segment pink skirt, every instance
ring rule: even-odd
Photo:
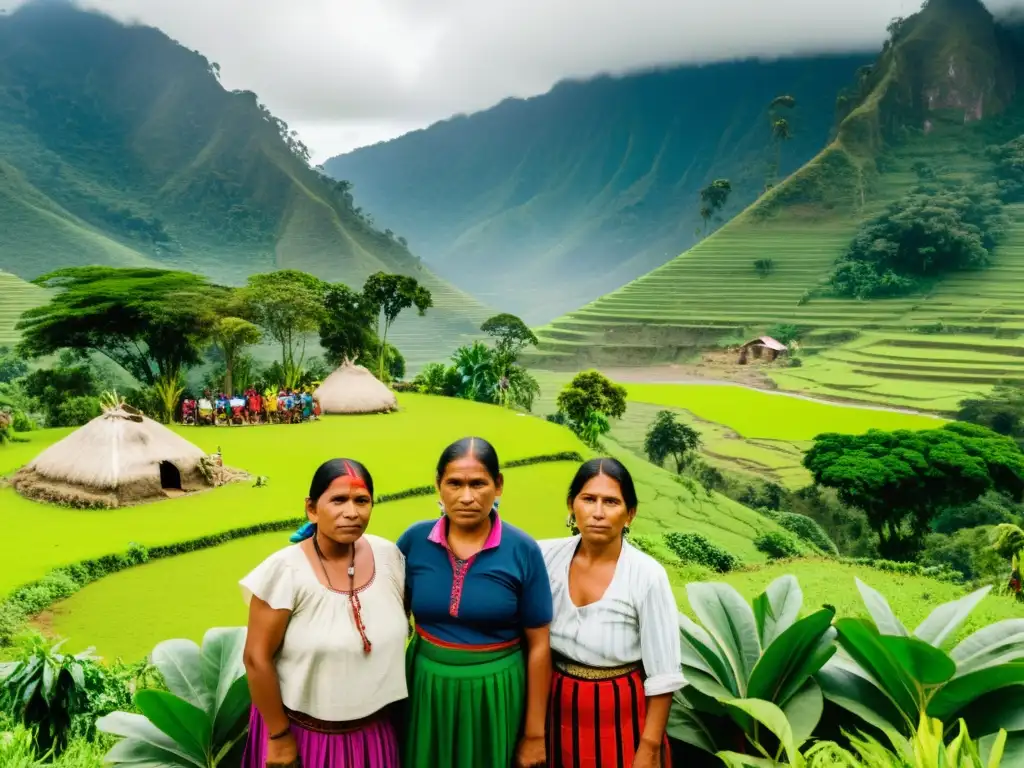
[[[302,768],[399,768],[399,749],[395,730],[389,718],[381,718],[348,733],[326,734],[305,728],[293,722],[291,728],[297,743],[299,757]],[[266,764],[268,733],[264,722],[256,707],[251,708],[249,733],[242,761],[242,768],[264,768]]]

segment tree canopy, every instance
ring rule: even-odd
[[[704,231],[706,232],[708,223],[726,204],[732,191],[731,182],[727,179],[716,179],[708,185],[700,190],[701,207],[700,214],[704,222]]]
[[[489,318],[481,325],[480,330],[496,340],[496,351],[499,357],[507,358],[509,362],[514,362],[523,348],[530,345],[536,345],[538,341],[537,337],[519,317],[508,313],[502,313]]]
[[[890,204],[881,214],[862,225],[830,278],[833,292],[840,296],[862,298],[898,295],[916,289],[921,278],[934,278],[951,271],[983,268],[989,264],[992,250],[1004,234],[1006,223],[995,185],[920,185],[913,193]]]
[[[324,296],[324,313],[319,326],[320,342],[332,364],[339,365],[346,360],[356,361],[361,357],[379,356],[380,346],[374,327],[376,319],[375,305],[362,294],[343,284],[335,284],[328,287]]]
[[[281,270],[276,272],[251,275],[241,292],[249,318],[264,329],[281,346],[281,362],[285,377],[285,386],[294,387],[301,373],[307,335],[317,330],[324,314],[324,296],[328,284],[315,276],[296,270]]]
[[[224,392],[230,395],[234,392],[234,385],[233,374],[238,364],[240,355],[245,347],[259,343],[262,337],[260,330],[255,324],[241,318],[228,316],[218,319],[214,326],[212,338],[224,359],[225,372],[223,384]]]
[[[644,452],[652,463],[662,466],[667,458],[672,457],[676,466],[676,471],[679,475],[691,463],[695,452],[701,444],[701,434],[688,425],[678,422],[671,411],[664,410],[659,412],[646,433],[644,444]]]
[[[18,352],[32,358],[54,353],[61,349],[99,352],[121,366],[142,383],[151,385],[177,378],[185,368],[199,362],[202,350],[210,338],[216,319],[216,305],[228,291],[210,284],[205,278],[188,272],[146,268],[121,268],[91,266],[60,269],[40,276],[34,283],[59,290],[48,303],[26,311],[16,327],[23,333]]]
[[[1024,443],[1024,388],[1008,385],[996,385],[990,394],[982,398],[963,399],[959,404],[960,409],[957,414],[957,419],[985,426],[999,434],[1013,437],[1019,444]]]
[[[405,275],[377,272],[368,277],[363,288],[363,295],[375,309],[375,314],[380,318],[378,334],[381,343],[378,366],[378,375],[383,378],[385,365],[385,353],[388,333],[392,324],[403,310],[415,306],[420,316],[424,315],[426,310],[433,306],[431,293],[428,289],[420,285],[416,279]]]
[[[862,509],[880,540],[880,552],[891,559],[907,559],[920,550],[931,520],[940,508],[970,503],[989,490],[1005,491],[1018,500],[1024,492],[1024,455],[1014,441],[979,425],[954,422],[934,430],[884,432],[875,429],[861,435],[827,434],[818,435],[803,462],[818,485],[834,488],[843,503]]]

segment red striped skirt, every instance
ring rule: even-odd
[[[570,674],[556,665],[553,671],[548,713],[548,768],[631,768],[645,723],[646,703],[642,675],[639,669],[628,671],[610,679],[592,680]],[[669,743],[666,735],[662,742],[661,763],[664,768],[671,766]]]

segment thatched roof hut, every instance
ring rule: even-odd
[[[117,507],[165,498],[222,484],[226,474],[206,453],[171,430],[123,404],[118,404],[48,448],[13,476],[12,485],[20,494],[33,499],[79,507]]]
[[[357,414],[389,412],[397,409],[397,399],[394,393],[365,368],[347,360],[325,379],[314,393],[324,414]]]

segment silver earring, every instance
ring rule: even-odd
[[[438,507],[440,511],[440,515],[442,518],[445,514],[445,510],[443,502],[439,499],[437,502]]]

